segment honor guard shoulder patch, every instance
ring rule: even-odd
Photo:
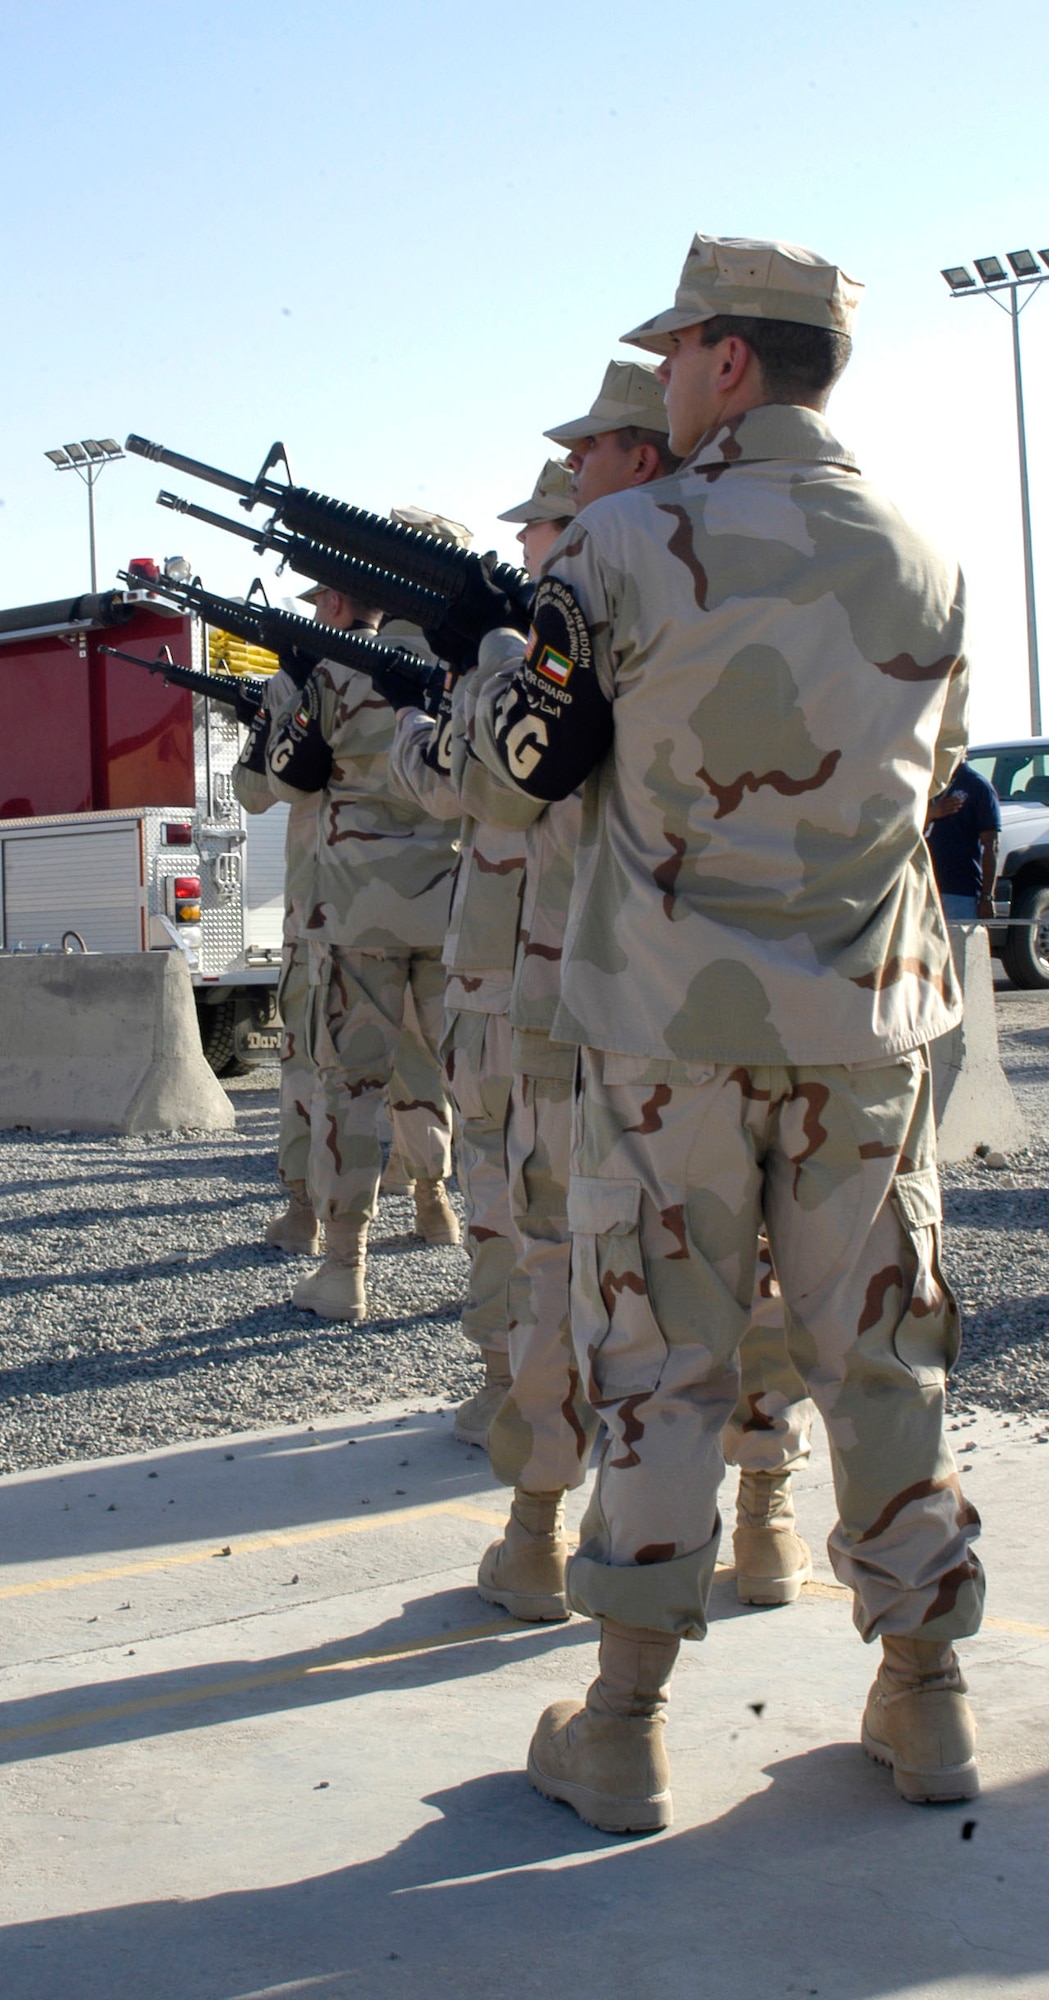
[[[585,617],[570,587],[554,575],[541,581],[535,599],[534,616],[525,655],[525,664],[534,673],[562,688],[566,687],[576,666],[589,667],[591,663],[590,637]]]

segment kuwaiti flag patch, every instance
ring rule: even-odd
[[[573,668],[573,662],[563,655],[546,646],[535,663],[535,670],[548,679],[563,687],[567,684]]]

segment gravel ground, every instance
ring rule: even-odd
[[[4,1364],[0,1381],[0,1471],[140,1449],[219,1432],[256,1428],[423,1394],[458,1402],[481,1382],[476,1350],[459,1331],[459,1311],[468,1260],[459,1248],[428,1248],[413,1234],[414,1204],[408,1196],[384,1197],[371,1241],[368,1280],[372,1316],[364,1326],[336,1326],[290,1305],[290,1287],[314,1264],[261,1245],[262,1230],[282,1204],[275,1182],[277,1070],[258,1069],[228,1086],[237,1110],[237,1132],[210,1137],[109,1138],[15,1132],[0,1133],[0,1221],[5,1245],[0,1290]]]
[[[0,1471],[146,1448],[221,1431],[258,1428],[420,1395],[458,1402],[480,1382],[479,1364],[457,1325],[467,1262],[461,1249],[429,1249],[410,1233],[414,1209],[409,1197],[384,1197],[369,1256],[370,1320],[358,1328],[329,1326],[289,1305],[290,1287],[308,1265],[260,1245],[265,1223],[275,1211],[276,1069],[261,1069],[231,1085],[238,1131],[215,1138],[112,1139],[13,1132],[0,1135],[0,1208],[5,1248],[0,1286],[4,1365],[0,1393]],[[952,1380],[956,1413],[982,1408],[1049,1416],[1049,1142],[1042,1139],[1049,1102],[1049,997],[1001,988],[998,992],[1002,1058],[1027,1117],[1031,1146],[997,1170],[978,1162],[944,1169],[947,1268],[965,1313],[965,1348]]]

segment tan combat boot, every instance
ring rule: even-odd
[[[326,1225],[326,1258],[314,1273],[297,1284],[291,1294],[293,1304],[327,1319],[343,1321],[361,1321],[366,1313],[364,1281],[368,1230],[368,1223],[353,1215],[331,1218]]]
[[[812,1576],[811,1551],[796,1531],[790,1472],[769,1473],[741,1471],[737,1501],[737,1523],[733,1539],[739,1601],[757,1605],[785,1605],[795,1600]]]
[[[416,1185],[414,1177],[401,1155],[392,1148],[380,1181],[380,1191],[384,1194],[404,1194],[413,1193]]]
[[[287,1184],[288,1202],[286,1210],[270,1222],[264,1233],[264,1242],[292,1254],[317,1255],[320,1247],[319,1227],[305,1181],[300,1181]]]
[[[975,1757],[975,1723],[965,1695],[967,1686],[952,1646],[946,1642],[924,1641],[909,1637],[883,1637],[883,1661],[868,1697],[861,1731],[862,1746],[873,1760],[892,1767],[897,1791],[910,1803],[968,1800],[979,1795],[979,1780]]]
[[[449,1201],[443,1180],[420,1180],[414,1184],[414,1194],[417,1232],[429,1246],[457,1245],[461,1241],[459,1222]]]
[[[571,1701],[556,1702],[542,1714],[529,1750],[528,1775],[534,1787],[547,1798],[570,1805],[585,1822],[607,1832],[636,1833],[653,1831],[671,1825],[673,1814],[663,1733],[670,1675],[681,1643],[669,1634],[624,1626],[605,1619],[601,1627],[598,1680],[590,1687],[582,1710]]]
[[[492,1543],[480,1561],[477,1590],[484,1601],[503,1606],[511,1616],[524,1622],[558,1622],[570,1617],[565,1595],[565,1574],[568,1550],[564,1527],[564,1492],[534,1493],[517,1487],[514,1494],[509,1518],[501,1540]]]
[[[486,1449],[489,1429],[513,1381],[507,1353],[485,1348],[481,1352],[485,1367],[485,1382],[481,1388],[458,1407],[452,1435],[459,1441]]]

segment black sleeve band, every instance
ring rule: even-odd
[[[502,761],[516,785],[532,796],[551,801],[570,795],[603,758],[613,738],[612,706],[599,684],[593,662],[591,637],[586,620],[571,588],[554,575],[540,582],[524,660],[516,677],[499,699],[495,730]]]
[[[331,750],[321,732],[319,718],[319,692],[315,678],[306,683],[294,708],[285,715],[271,740],[267,761],[269,770],[277,778],[294,789],[309,793],[323,790],[330,779],[333,760]]]
[[[430,769],[446,779],[450,774],[451,765],[452,711],[452,697],[450,689],[445,689],[438,707],[433,716],[435,726],[421,753],[421,760]]]
[[[265,704],[260,704],[253,712],[249,725],[247,738],[239,760],[242,767],[258,775],[265,777],[267,770],[267,751],[271,719],[270,713]]]

